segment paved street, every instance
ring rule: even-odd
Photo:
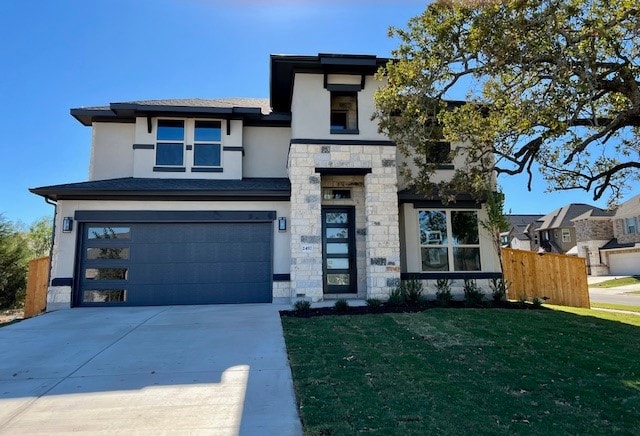
[[[632,285],[613,288],[599,288],[589,287],[589,293],[591,302],[595,302],[636,306],[640,306],[640,294],[629,293],[635,291],[640,291],[640,284]],[[605,276],[603,277],[588,277],[588,281],[589,285],[616,278],[620,278],[623,276]]]

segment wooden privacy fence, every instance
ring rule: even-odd
[[[26,318],[39,314],[46,309],[46,301],[50,264],[50,257],[42,257],[36,259],[30,260],[28,264],[27,287],[26,295],[25,299],[24,316]]]
[[[547,253],[541,255],[536,252],[503,248],[502,253],[503,275],[509,286],[508,291],[508,298],[514,300],[538,298],[547,298],[546,303],[576,307],[590,308],[586,268],[586,259],[578,257]]]

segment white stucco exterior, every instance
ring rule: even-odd
[[[89,169],[89,180],[99,180],[126,177],[132,177],[134,173],[134,151],[132,146],[135,140],[135,125],[126,123],[111,123],[97,122],[93,123],[92,134],[91,155]]]
[[[287,157],[291,135],[291,129],[287,127],[244,127],[244,146],[243,173],[244,177],[287,177]]]

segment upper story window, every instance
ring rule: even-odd
[[[635,217],[630,217],[632,218],[626,218],[625,221],[625,232],[628,234],[632,234],[636,233],[636,226]]]
[[[571,242],[571,238],[570,229],[567,229],[563,228],[562,231],[562,242]]]
[[[422,271],[477,271],[481,270],[479,236],[477,211],[420,210],[418,214],[422,267]]]
[[[217,167],[221,166],[221,123],[218,121],[195,121],[194,140],[194,166]]]
[[[161,166],[178,166],[182,167],[184,164],[184,121],[180,120],[158,120],[157,133],[156,156],[156,165]]]
[[[356,134],[358,133],[357,93],[353,92],[331,91],[330,133]]]
[[[429,125],[430,135],[431,139],[427,145],[425,154],[427,163],[442,165],[446,165],[451,164],[451,146],[450,142],[444,141],[444,137],[442,127],[434,123],[433,125]]]

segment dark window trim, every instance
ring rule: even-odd
[[[316,173],[328,175],[364,175],[372,173],[372,168],[333,168],[335,167],[328,168],[320,167],[316,167],[315,170]]]
[[[115,223],[165,222],[266,222],[273,222],[276,218],[276,211],[139,211],[90,210],[79,210],[75,212],[74,219],[80,222]]]
[[[74,278],[70,277],[69,278],[65,277],[66,278],[53,278],[51,282],[51,286],[73,286],[73,279]]]
[[[346,134],[344,135],[351,134],[359,134],[359,129],[330,129],[330,134]]]
[[[478,210],[482,208],[482,205],[474,201],[459,200],[454,203],[449,203],[445,205],[440,199],[430,200],[412,201],[414,209],[432,209],[436,208],[441,209],[476,209]]]
[[[185,167],[172,167],[154,166],[153,169],[154,172],[184,172],[186,171]]]
[[[401,280],[409,280],[414,279],[427,280],[450,279],[452,280],[457,279],[484,279],[501,278],[503,273],[497,272],[454,272],[432,272],[408,273],[410,272],[401,273]]]
[[[452,164],[439,164],[438,166],[437,164],[437,169],[440,170],[454,170],[455,168],[456,167]]]
[[[290,274],[273,274],[273,282],[283,282],[290,281],[291,279]]]
[[[133,144],[133,149],[155,149],[155,144]]]
[[[350,140],[328,139],[309,139],[303,138],[301,139],[297,138],[289,140],[291,145],[296,144],[305,145],[309,144],[326,145],[349,145],[360,146],[358,145],[367,146],[395,146],[395,143],[393,141],[383,140]]]
[[[191,150],[193,149],[193,145],[189,145],[191,144],[185,146],[186,150]]]
[[[223,149],[223,151],[244,151],[244,147],[242,146],[224,146]]]
[[[223,168],[221,167],[193,167],[189,170],[192,172],[202,172],[215,173],[219,173],[223,172]]]
[[[332,92],[359,92],[364,88],[359,84],[326,84],[325,89]]]

